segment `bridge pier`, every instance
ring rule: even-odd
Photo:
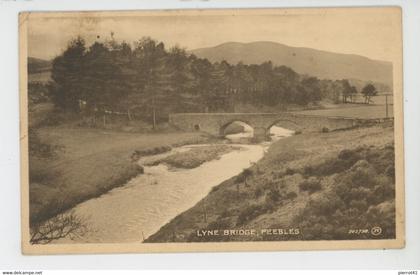
[[[268,141],[269,139],[269,134],[267,129],[263,127],[254,127],[254,136],[253,138],[254,142],[259,142]]]
[[[270,139],[269,132],[269,128],[275,124],[286,129],[303,131],[308,132],[320,132],[323,128],[327,128],[331,131],[333,130],[350,128],[365,122],[367,123],[373,121],[370,119],[363,119],[336,117],[309,115],[290,113],[285,112],[281,113],[187,113],[169,114],[169,123],[181,130],[190,131],[201,131],[216,136],[224,135],[223,131],[226,126],[235,121],[240,121],[245,123],[254,128],[254,139],[256,142],[265,141]]]

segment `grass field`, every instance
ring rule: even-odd
[[[42,71],[44,72],[34,73],[28,74],[28,82],[37,82],[46,83],[50,81],[51,81],[51,71]]]
[[[77,204],[90,198],[98,196],[117,186],[124,184],[131,178],[143,171],[131,158],[134,151],[166,146],[173,146],[203,142],[208,138],[197,133],[181,133],[175,132],[169,133],[151,134],[128,133],[91,129],[60,127],[47,127],[38,129],[38,135],[41,141],[59,148],[56,157],[46,158],[38,158],[30,157],[30,204],[31,222],[35,223],[44,220]]]
[[[385,105],[372,105],[350,104],[341,104],[334,108],[327,109],[311,110],[293,112],[295,113],[311,115],[330,116],[335,117],[333,116],[341,117],[356,118],[367,119],[371,118],[375,119],[382,118],[386,118],[386,109]],[[388,105],[388,117],[393,117],[393,105]]]

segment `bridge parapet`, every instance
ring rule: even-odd
[[[175,113],[169,115],[169,123],[174,126],[182,130],[189,131],[202,131],[215,136],[224,136],[224,129],[230,124],[236,121],[239,121],[247,124],[254,128],[254,135],[260,141],[264,136],[268,137],[269,129],[275,124],[281,127],[296,131],[297,130],[307,132],[318,132],[324,129],[333,130],[349,128],[365,123],[368,120],[361,120],[352,118],[338,117],[331,117],[299,114],[286,112],[281,113]]]

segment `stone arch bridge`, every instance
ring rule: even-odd
[[[224,136],[224,131],[228,125],[234,122],[242,122],[251,126],[254,130],[254,139],[258,141],[269,140],[269,130],[273,125],[277,125],[281,127],[296,131],[309,132],[319,132],[326,129],[331,130],[350,128],[372,121],[371,119],[361,119],[341,117],[332,117],[300,114],[284,112],[285,113],[175,113],[169,115],[169,123],[179,129],[187,131],[202,131],[215,136]]]

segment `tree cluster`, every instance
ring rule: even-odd
[[[178,47],[167,50],[163,43],[147,37],[140,39],[131,45],[125,42],[116,42],[111,35],[111,39],[104,42],[96,42],[88,47],[82,38],[72,39],[63,53],[55,58],[52,65],[52,80],[50,91],[55,104],[64,110],[89,113],[110,110],[124,112],[130,117],[134,113],[143,119],[153,120],[165,118],[169,112],[202,112],[233,111],[237,104],[250,104],[256,106],[279,106],[296,105],[305,106],[319,102],[322,98],[328,98],[338,102],[341,94],[344,102],[356,92],[347,80],[333,81],[300,75],[286,66],[274,66],[270,61],[259,64],[246,65],[241,63],[233,65],[225,61],[212,63],[206,59],[199,58]]]

